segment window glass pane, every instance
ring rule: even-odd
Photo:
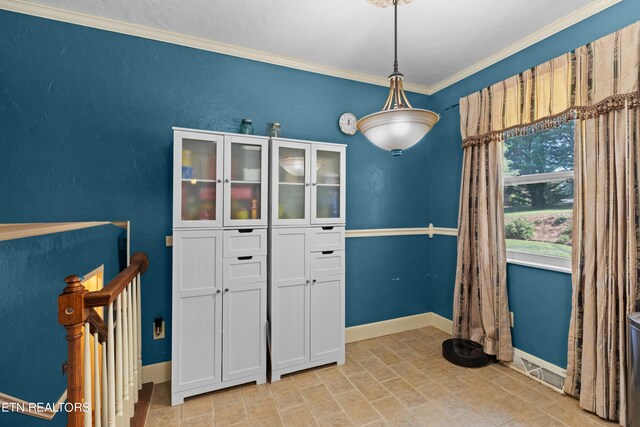
[[[504,195],[505,235],[507,249],[514,251],[561,257],[571,257],[572,218],[573,196],[573,180],[567,180],[532,184],[505,186]]]
[[[557,128],[539,131],[534,134],[510,138],[504,141],[504,176],[517,176],[573,170],[573,154],[574,122],[571,121]]]

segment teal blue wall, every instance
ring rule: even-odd
[[[431,133],[430,143],[426,146],[429,170],[430,222],[441,227],[457,227],[460,174],[462,157],[458,102],[460,98],[617,30],[640,19],[640,0],[623,0],[622,2],[493,65],[431,96],[429,100],[434,110],[442,114],[441,120]],[[571,302],[570,275],[548,271],[510,265],[507,274],[508,290],[516,326],[513,331],[513,342],[516,347],[562,367],[566,366],[567,336]],[[430,295],[433,311],[448,318],[452,319],[453,288],[455,279],[456,243],[454,238],[442,237],[432,241],[430,250],[431,258]]]
[[[159,315],[168,320],[167,338],[171,336],[171,248],[165,247],[165,236],[171,234],[172,125],[235,132],[242,118],[252,117],[257,134],[265,134],[269,121],[281,122],[285,137],[347,143],[347,225],[349,229],[424,226],[428,215],[427,142],[407,151],[405,156],[396,159],[366,141],[360,134],[349,138],[338,131],[337,118],[347,110],[359,117],[380,109],[389,91],[380,87],[148,40],[8,12],[0,10],[0,187],[3,195],[0,207],[0,222],[74,221],[79,220],[132,220],[132,251],[146,251],[152,265],[143,280],[143,364],[150,364],[170,359],[170,339],[152,340],[152,319]],[[409,238],[400,243],[393,239],[372,238],[348,244],[349,267],[347,277],[348,326],[429,311],[428,288],[428,246],[423,240]],[[429,107],[428,96],[408,94],[415,107]]]
[[[171,233],[171,125],[234,132],[243,116],[253,118],[257,134],[264,134],[269,121],[282,122],[285,137],[348,143],[347,180],[347,228],[423,227],[429,221],[440,227],[456,227],[461,159],[458,103],[457,99],[640,19],[640,0],[625,1],[429,97],[410,93],[411,100],[415,107],[431,108],[443,116],[427,139],[397,159],[371,145],[359,134],[350,138],[338,132],[337,117],[346,110],[360,116],[379,109],[387,94],[385,88],[182,47],[169,44],[0,11],[0,186],[4,190],[0,213],[0,222],[23,222],[91,220],[132,220],[132,250],[148,252],[152,264],[143,281],[143,329],[144,365],[164,361],[170,358],[170,339],[151,340],[151,320],[156,316],[167,318],[170,337],[171,249],[164,246],[164,236]],[[450,318],[455,270],[455,237],[438,236],[431,240],[419,237],[353,239],[348,241],[347,300],[347,326],[431,311]],[[562,365],[566,346],[565,334],[568,302],[567,280],[556,273],[509,268],[509,292],[514,305],[532,292],[558,302],[556,309],[545,311],[549,303],[542,297],[530,312],[516,313],[515,345]],[[547,313],[549,322],[542,332],[526,330],[532,313]],[[544,289],[536,283],[558,283]],[[544,347],[555,349],[552,355],[544,352]]]
[[[86,229],[8,241],[0,241],[0,326],[0,341],[2,345],[0,352],[0,392],[31,402],[57,402],[66,388],[67,378],[62,372],[62,364],[67,358],[66,331],[57,320],[57,298],[65,285],[63,279],[70,274],[84,275],[104,264],[104,277],[107,282],[119,272],[118,240],[126,235],[123,229],[110,225]],[[0,426],[64,426],[66,418],[64,414],[57,414],[52,423],[22,415],[0,412]]]

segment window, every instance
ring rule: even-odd
[[[510,138],[504,141],[504,201],[505,233],[508,262],[561,271],[570,271],[573,195],[573,150],[574,144],[573,121],[556,128],[542,131],[529,135]]]

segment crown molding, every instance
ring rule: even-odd
[[[597,0],[556,21],[523,38],[517,42],[462,70],[447,78],[429,87],[429,95],[433,94],[466,78],[488,67],[549,37],[622,1],[623,0]]]
[[[201,38],[127,22],[91,15],[50,6],[37,4],[19,0],[0,0],[0,9],[99,29],[187,47],[253,60],[319,74],[387,87],[389,86],[388,78],[322,65],[258,50]],[[429,94],[429,87],[415,84],[405,84],[405,90],[423,94]]]
[[[29,2],[21,0],[0,0],[0,9],[29,15],[148,39],[257,61],[339,78],[381,86],[388,87],[388,78],[369,74],[336,68],[262,51],[140,25]],[[408,83],[404,85],[405,90],[416,93],[431,95],[534,44],[618,3],[623,0],[597,0],[546,26],[515,43],[431,86]]]

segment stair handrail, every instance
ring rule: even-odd
[[[58,298],[58,321],[65,327],[68,350],[67,373],[68,377],[67,396],[67,404],[71,404],[74,409],[68,412],[67,427],[80,427],[87,424],[87,415],[79,409],[85,400],[84,382],[88,380],[82,353],[83,327],[88,324],[91,336],[97,336],[99,343],[116,347],[121,341],[109,342],[109,336],[113,337],[113,328],[110,332],[108,327],[114,324],[113,319],[109,319],[109,326],[106,325],[103,319],[95,309],[99,307],[108,307],[114,308],[113,303],[117,300],[120,305],[119,295],[133,283],[139,282],[140,275],[144,274],[150,265],[146,254],[138,252],[131,257],[129,265],[100,290],[88,292],[82,283],[82,277],[75,275],[71,275],[65,278],[66,286]],[[122,408],[118,407],[118,417],[122,412]],[[103,415],[96,413],[92,415],[99,418]],[[89,342],[85,336],[85,343]],[[103,310],[107,314],[107,308]],[[95,425],[100,425],[98,421]]]

